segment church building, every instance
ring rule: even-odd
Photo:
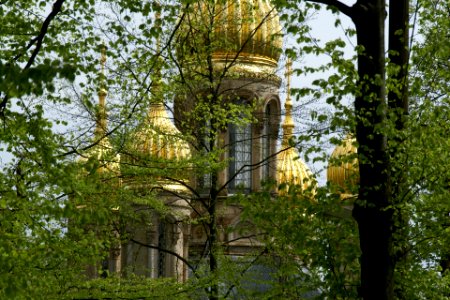
[[[281,78],[277,75],[282,68],[279,63],[283,39],[279,16],[268,0],[231,0],[213,4],[198,2],[186,14],[180,27],[175,52],[178,67],[188,88],[184,89],[173,99],[173,111],[169,112],[169,105],[161,85],[164,80],[159,69],[155,69],[147,116],[137,126],[124,149],[114,149],[109,141],[106,119],[106,86],[100,88],[95,144],[84,156],[100,162],[98,172],[120,176],[120,186],[136,197],[132,205],[135,210],[146,212],[125,227],[125,232],[114,232],[121,242],[111,247],[110,254],[103,264],[105,270],[125,275],[129,272],[153,278],[162,277],[174,277],[180,281],[186,281],[194,265],[207,257],[210,243],[220,245],[224,255],[243,256],[257,250],[263,246],[252,232],[252,225],[241,220],[242,207],[234,200],[261,189],[263,181],[274,180],[284,188],[273,190],[273,195],[286,192],[290,185],[298,185],[303,190],[311,190],[316,181],[290,140],[294,135],[293,106],[290,93],[291,62],[286,63],[286,97],[283,115],[280,96]],[[157,199],[162,207],[159,211],[139,199],[149,196]],[[214,37],[213,41],[207,40],[206,33]],[[102,70],[106,56],[102,55]],[[197,81],[197,74],[205,75]],[[122,213],[118,206],[117,213]]]

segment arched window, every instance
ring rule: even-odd
[[[271,113],[271,106],[268,104],[265,109],[263,123],[262,146],[262,159],[264,162],[262,169],[262,179],[267,180],[270,176],[270,169],[271,165],[270,162],[271,148],[272,142],[272,138]]]
[[[252,154],[252,128],[251,124],[247,124],[238,126],[234,124],[229,124],[229,157],[230,159],[228,171],[228,176],[231,181],[230,182],[228,188],[232,193],[240,189],[245,192],[249,192],[251,188],[251,174]]]
[[[279,117],[280,117],[279,112],[278,99],[273,99],[268,101],[265,107],[262,121],[263,125],[261,137],[261,161],[263,161],[261,173],[261,179],[266,180],[274,176],[275,160],[277,159],[273,156],[276,150],[276,143],[278,131]]]
[[[166,229],[166,225],[164,221],[162,220],[161,219],[158,225],[158,248],[161,249],[166,249],[167,247],[167,242],[166,238],[167,236]],[[157,269],[158,277],[164,277],[166,274],[166,253],[160,250],[158,253]]]

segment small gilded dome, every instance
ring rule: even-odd
[[[97,108],[96,121],[96,126],[93,141],[92,140],[93,146],[84,152],[78,161],[85,163],[91,161],[95,161],[96,172],[102,175],[106,175],[107,173],[116,174],[120,173],[120,156],[113,148],[107,136],[107,122],[106,101],[107,91],[104,86],[104,72],[106,60],[106,49],[103,45],[102,50],[100,64],[101,62],[100,83],[101,88],[98,93],[99,101]]]
[[[97,166],[95,171],[99,174],[116,173],[120,173],[120,155],[115,152],[108,138],[104,136],[100,136],[96,135],[93,142],[96,144],[84,152],[84,154],[80,157],[79,161],[84,163],[90,161],[95,161]]]
[[[350,135],[347,136],[340,145],[336,146],[330,158],[330,161],[327,170],[327,180],[341,188],[346,194],[350,194],[351,187],[359,185],[359,174],[357,157],[356,156],[357,152],[357,148],[355,145],[356,141],[357,140]]]
[[[162,103],[160,103],[151,105],[149,113],[145,122],[141,129],[134,135],[133,147],[140,155],[169,160],[186,159],[190,157],[190,149],[188,143],[180,138],[181,134],[179,130],[175,126],[170,119]]]
[[[278,154],[277,159],[277,183],[290,185],[290,184],[299,185],[302,191],[307,190],[313,183],[313,176],[307,165],[303,161],[300,157],[296,149],[292,147],[290,147]]]
[[[286,113],[284,122],[282,126],[283,130],[282,148],[281,152],[277,155],[277,184],[291,184],[300,185],[302,192],[315,185],[315,180],[311,172],[308,167],[299,156],[297,149],[291,146],[289,142],[290,138],[293,137],[293,130],[295,126],[292,117],[292,102],[290,98],[290,84],[291,66],[291,62],[288,60],[286,73],[287,81],[287,96],[285,104]]]
[[[161,170],[170,168],[171,164],[184,159],[189,159],[191,155],[189,144],[181,138],[181,132],[175,126],[170,119],[162,103],[151,105],[148,115],[141,128],[134,135],[131,147],[136,156],[135,159],[141,159],[155,163],[157,168]],[[153,178],[156,186],[169,191],[186,192],[187,188],[180,182],[188,179],[186,173],[180,173],[180,166],[173,166],[173,174],[170,174],[175,180],[168,179],[159,177]]]

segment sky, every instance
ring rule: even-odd
[[[322,45],[331,40],[340,38],[346,42],[346,47],[343,49],[345,57],[349,58],[354,55],[354,46],[356,43],[356,37],[349,37],[345,35],[345,29],[350,28],[354,28],[352,21],[346,16],[340,13],[341,26],[335,27],[336,14],[332,14],[329,10],[323,8],[308,20],[308,23],[311,28],[311,36],[319,40],[319,45]],[[322,72],[313,75],[309,74],[306,76],[293,76],[291,88],[302,88],[311,86],[312,81],[319,78],[327,78],[331,73]],[[294,61],[294,69],[305,65],[317,67],[323,64],[325,60],[330,59],[324,55],[319,56],[312,54],[303,57],[301,63]],[[308,161],[308,165],[314,173],[316,173],[319,185],[324,185],[326,182],[326,164],[319,162],[312,163]],[[324,109],[320,104],[315,108],[310,106],[303,107],[303,103],[309,99],[300,99],[299,103],[294,101],[294,110],[297,105],[296,111],[299,115],[296,120],[297,131],[301,127],[304,122],[301,118],[305,116],[304,112],[298,111],[304,109],[315,109],[319,110]],[[325,144],[323,148],[330,156],[334,148],[333,145]],[[282,106],[284,107],[286,92],[283,85],[281,92]],[[341,1],[348,5],[352,5],[355,1]],[[289,38],[284,42],[291,46],[292,42]],[[351,104],[352,99],[348,99],[348,104]],[[304,158],[303,153],[300,153],[300,157]]]

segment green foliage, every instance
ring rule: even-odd
[[[273,196],[275,186],[268,184],[263,191],[233,199],[244,207],[245,216],[257,229],[265,249],[241,259],[226,257],[218,244],[209,245],[210,256],[218,259],[218,270],[208,270],[205,256],[196,272],[197,277],[185,285],[171,280],[150,280],[138,277],[86,280],[86,266],[98,266],[99,260],[106,257],[111,246],[126,241],[132,228],[144,223],[150,226],[153,212],[165,216],[168,208],[146,187],[156,182],[154,178],[169,180],[185,177],[205,177],[225,169],[230,161],[222,158],[226,153],[221,134],[230,124],[243,125],[255,122],[254,113],[261,99],[246,104],[231,102],[237,98],[223,83],[228,74],[211,66],[211,54],[218,50],[236,51],[234,44],[211,29],[213,18],[194,18],[200,4],[191,2],[93,1],[59,1],[61,10],[46,1],[2,1],[0,12],[0,201],[0,298],[159,298],[182,299],[206,296],[209,287],[219,286],[220,294],[230,297],[235,293],[248,298],[284,298],[355,299],[360,282],[358,258],[360,254],[356,224],[350,216],[351,202],[331,193],[328,186],[319,188],[311,202],[312,193],[301,194],[298,187],[290,185],[288,194]],[[449,55],[450,51],[448,5],[441,1],[425,0],[417,8],[417,30],[421,39],[414,41],[410,70],[410,112],[404,129],[395,128],[397,111],[388,111],[389,120],[376,126],[377,131],[396,138],[388,142],[393,181],[403,185],[392,204],[393,210],[407,219],[407,226],[396,232],[394,252],[401,257],[395,275],[397,294],[406,299],[445,299],[449,293],[449,160]],[[344,53],[345,43],[340,37],[323,43],[311,35],[308,21],[320,6],[312,1],[275,1],[284,25],[284,31],[296,44],[285,50],[285,55],[297,62],[294,72],[297,76],[316,76],[311,85],[292,88],[292,97],[309,104],[300,135],[291,144],[302,147],[314,162],[327,160],[326,142],[338,132],[353,132],[357,121],[349,98],[365,93],[365,86],[359,86],[355,62],[360,46],[351,57]],[[134,131],[146,116],[150,100],[170,100],[191,108],[173,112],[186,140],[195,151],[192,160],[174,162],[138,156],[127,148]],[[110,129],[105,133],[115,149],[99,161],[86,154],[100,144],[92,135],[97,108],[99,44],[107,45],[107,55],[115,64],[106,64]],[[202,211],[208,212],[194,221],[217,231],[212,220],[218,211],[211,200],[199,197],[201,191],[193,191]],[[99,172],[105,162],[114,163],[118,151],[137,159],[122,161],[123,174]],[[388,77],[387,90],[399,93],[403,85]],[[306,62],[309,56],[323,57],[323,64],[313,67]],[[210,195],[226,188],[218,185],[216,177]],[[256,265],[271,275],[260,279]],[[131,178],[136,184],[134,191],[124,186]],[[395,74],[400,67],[389,65],[387,74]],[[186,23],[178,23],[188,18],[192,31],[185,31]],[[354,29],[346,29],[347,36],[355,35]],[[323,72],[330,72],[326,78],[316,77]],[[208,2],[210,10],[214,14],[215,5]],[[381,84],[381,76],[370,80]],[[76,157],[79,153],[87,159],[79,161]],[[180,197],[190,204],[191,198]]]
[[[285,195],[279,195],[274,198],[270,192],[274,186],[268,185],[265,191],[251,196],[245,203],[245,213],[264,235],[264,242],[272,259],[271,267],[275,270],[274,278],[270,283],[272,287],[270,293],[271,297],[283,297],[287,299],[295,299],[309,295],[324,299],[328,298],[349,299],[356,298],[357,292],[356,288],[359,283],[358,244],[358,236],[355,222],[350,218],[349,211],[350,207],[344,206],[338,195],[331,196],[326,194],[326,189],[319,189],[315,197],[316,201],[311,201],[310,195],[299,193],[298,187],[290,186],[289,193]]]
[[[80,148],[95,148],[89,135],[84,134],[83,128],[89,128],[95,122],[86,122],[77,128],[69,113],[73,108],[76,101],[67,86],[73,82],[78,82],[86,95],[95,95],[98,87],[95,83],[98,52],[102,32],[123,32],[124,28],[117,21],[108,23],[113,17],[111,8],[120,4],[126,10],[132,10],[141,2],[129,1],[108,1],[109,9],[104,4],[97,4],[92,1],[56,1],[54,7],[44,1],[4,1],[0,7],[1,12],[0,39],[2,46],[0,53],[0,146],[1,150],[0,201],[0,298],[14,299],[69,298],[74,286],[86,285],[84,274],[87,266],[97,264],[100,258],[105,257],[112,243],[117,243],[113,230],[124,226],[117,214],[119,209],[124,217],[145,218],[132,212],[128,191],[121,189],[117,175],[99,176],[98,171],[102,166],[92,160],[74,163],[74,153],[85,152]],[[107,53],[114,57],[118,50],[116,41],[107,41],[111,47]],[[149,32],[151,25],[142,30],[147,37],[154,37],[161,32]],[[148,16],[154,7],[147,4],[141,14]],[[92,98],[82,103],[93,112]],[[76,127],[66,132],[68,121]],[[113,161],[114,154],[104,159]],[[104,24],[99,27],[93,21]]]
[[[91,280],[70,287],[67,293],[61,299],[142,299],[190,299],[189,295],[190,291],[186,288],[187,286],[177,282],[172,278],[151,279],[135,276],[131,276],[126,278],[111,277]]]

